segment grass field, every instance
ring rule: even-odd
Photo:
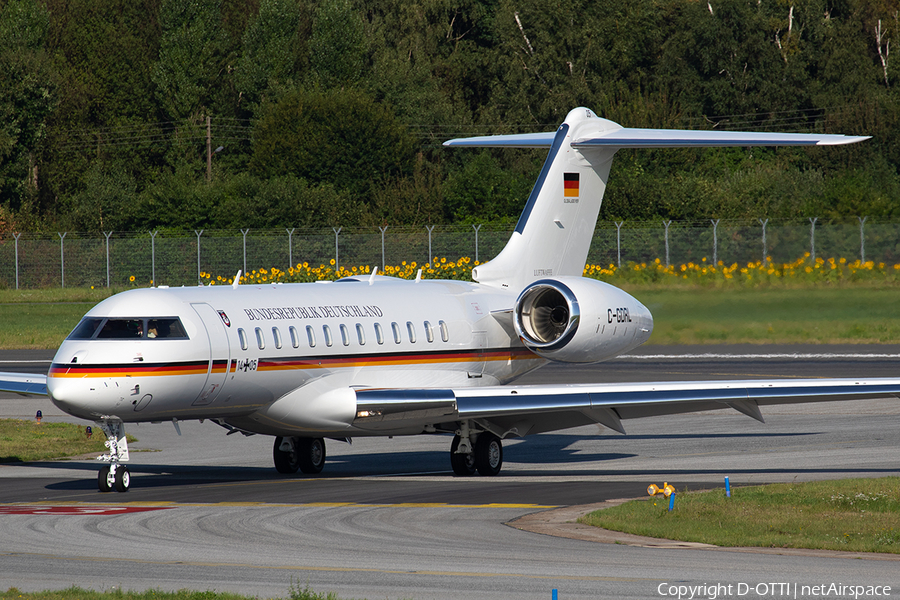
[[[649,308],[654,316],[654,329],[649,344],[774,343],[843,343],[882,344],[900,342],[900,287],[809,287],[762,289],[696,287],[692,288],[628,284],[623,287]],[[112,292],[105,290],[54,289],[20,291],[0,290],[0,349],[55,349],[87,310]]]
[[[124,591],[120,589],[98,592],[75,587],[62,590],[27,593],[22,592],[15,588],[10,588],[5,591],[0,590],[0,600],[260,600],[248,596],[226,593],[218,593],[210,591],[202,591],[180,590],[176,592],[166,592],[158,590],[149,590],[144,592]],[[288,591],[287,600],[341,600],[336,594],[328,592],[315,592],[307,586],[302,587],[292,584]]]
[[[865,552],[900,553],[900,499],[897,494],[900,477],[873,478],[732,488],[732,498],[726,498],[724,489],[695,493],[675,493],[674,511],[668,512],[668,500],[660,496],[634,501],[586,515],[579,522],[617,531],[652,537],[735,547],[805,548]]]

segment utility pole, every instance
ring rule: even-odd
[[[211,117],[207,115],[206,120],[206,130],[207,162],[207,179],[208,183],[211,182],[211,160],[212,156],[211,139]]]

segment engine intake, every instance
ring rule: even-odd
[[[551,350],[564,346],[577,330],[580,319],[580,311],[577,299],[571,290],[565,285],[557,281],[537,281],[522,293],[517,301],[514,321],[517,334],[529,347]]]

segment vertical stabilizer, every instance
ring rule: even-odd
[[[622,128],[612,122],[598,117],[589,109],[579,108],[571,111],[551,139],[549,134],[532,134],[546,136],[538,142],[520,144],[526,148],[550,144],[550,151],[509,242],[495,259],[473,269],[473,278],[480,283],[503,288],[520,289],[532,281],[550,276],[580,276],[583,271],[599,212],[613,156],[617,148],[595,147],[577,148],[572,146],[573,141],[584,137],[588,129],[592,134]],[[497,146],[521,146],[513,143],[498,143]],[[494,136],[496,141],[514,136]],[[491,145],[483,141],[480,145]]]

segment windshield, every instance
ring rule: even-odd
[[[177,317],[157,317],[109,318],[85,317],[67,338],[71,340],[114,339],[188,339],[185,329]]]

